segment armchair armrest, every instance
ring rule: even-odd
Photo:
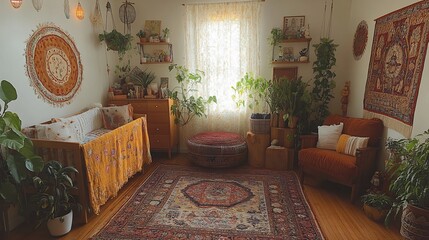
[[[301,135],[300,137],[301,143],[301,147],[302,149],[307,148],[317,147],[316,146],[318,138],[318,135]]]
[[[357,183],[361,188],[362,189],[366,189],[370,186],[370,181],[376,169],[377,153],[378,149],[374,147],[369,147],[365,148],[361,148],[356,150],[356,164],[358,173],[357,174]]]

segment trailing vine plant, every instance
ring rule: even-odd
[[[310,124],[311,129],[314,129],[318,126],[322,124],[324,119],[330,114],[328,105],[332,98],[334,98],[332,92],[336,85],[334,79],[336,75],[334,71],[331,70],[336,64],[335,52],[338,45],[333,43],[333,40],[326,38],[321,38],[320,43],[312,45],[315,48],[316,60],[313,64],[314,83],[313,88],[311,93],[313,114]]]

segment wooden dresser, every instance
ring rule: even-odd
[[[126,99],[122,100],[109,100],[108,104],[118,105],[122,105],[131,104],[133,107],[134,113],[147,115],[147,120],[149,137],[151,146],[151,150],[155,150],[156,151],[160,150],[164,151],[168,151],[169,159],[171,157],[172,150],[175,146],[177,150],[178,140],[178,130],[177,126],[174,122],[174,117],[171,113],[170,109],[173,102],[171,99]]]

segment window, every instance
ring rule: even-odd
[[[238,111],[231,97],[233,92],[231,87],[248,72],[259,74],[259,55],[258,32],[260,2],[237,2],[239,3],[194,4],[186,5],[186,64],[189,69],[198,69],[206,72],[200,93],[204,96],[215,95],[219,102],[211,106],[208,113],[208,119],[197,119],[197,123],[191,126],[193,132],[220,130],[245,133],[249,115],[245,110]]]

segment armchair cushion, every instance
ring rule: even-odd
[[[336,151],[340,153],[356,156],[356,150],[360,148],[366,148],[368,144],[369,137],[356,137],[345,134],[342,134],[339,139],[336,147]]]
[[[318,138],[317,147],[319,148],[335,150],[337,145],[337,143],[342,132],[343,128],[343,123],[338,123],[340,124],[326,126],[326,125],[318,127]]]
[[[299,150],[299,164],[301,168],[305,169],[310,173],[315,173],[318,175],[322,175],[322,177],[330,176],[335,178],[335,180],[349,185],[353,183],[357,172],[356,161],[356,157],[349,155],[344,154],[340,154],[335,151],[324,149],[310,148]]]

